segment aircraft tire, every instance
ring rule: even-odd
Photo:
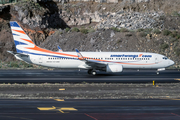
[[[92,69],[89,69],[88,72],[88,74],[92,74]]]

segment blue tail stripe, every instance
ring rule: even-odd
[[[17,22],[13,21],[11,23],[10,21],[10,26],[13,27],[20,27]]]
[[[13,35],[17,36],[21,36],[20,35],[14,34],[13,32]]]
[[[15,45],[28,45],[28,44],[14,40]]]

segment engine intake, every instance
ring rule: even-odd
[[[117,72],[122,72],[123,70],[123,66],[122,65],[114,64],[108,64],[106,67],[106,72],[114,72],[112,73]]]

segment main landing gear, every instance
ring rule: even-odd
[[[94,76],[96,75],[96,71],[92,69],[89,69],[88,72],[88,74],[90,74]]]

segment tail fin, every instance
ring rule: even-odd
[[[10,24],[14,40],[14,41],[16,48],[17,53],[23,53],[24,47],[30,47],[35,46],[35,45],[32,41],[24,31],[19,25],[16,21],[11,21]]]

